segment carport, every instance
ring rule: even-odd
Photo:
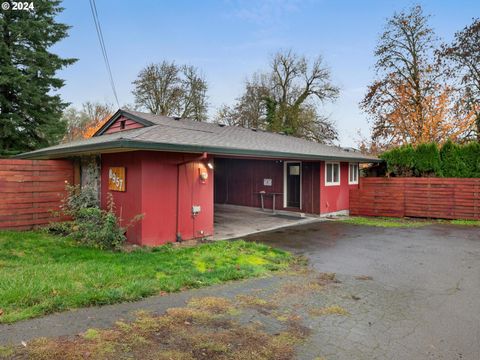
[[[320,214],[320,162],[308,162],[291,159],[253,159],[220,157],[216,156],[214,160],[215,167],[214,176],[214,204],[227,204],[245,206],[257,208],[262,208],[262,201],[264,210],[280,210],[316,214]]]
[[[294,221],[280,213],[272,217],[267,209],[300,214],[323,215],[349,212],[349,190],[358,187],[360,162],[378,162],[377,158],[364,155],[356,151],[317,143],[290,136],[258,130],[156,115],[120,109],[89,139],[51,147],[23,154],[21,158],[36,159],[49,159],[68,158],[74,161],[82,185],[97,187],[102,208],[107,206],[108,195],[112,193],[118,215],[125,226],[135,215],[144,214],[144,218],[126,231],[128,240],[137,244],[154,246],[166,243],[214,236],[214,204],[241,206],[256,209],[261,207],[263,197],[264,212],[256,212],[254,218],[264,220],[260,230],[269,229],[272,221],[282,226],[282,220]],[[249,212],[245,211],[233,216],[217,216],[217,227],[224,225],[221,221],[239,221],[249,228]],[[227,225],[224,234],[231,233]]]
[[[213,240],[237,238],[260,232],[275,230],[280,228],[320,221],[321,218],[309,215],[299,213],[282,211],[273,213],[271,209],[263,210],[259,208],[224,204],[215,204],[214,211],[214,231]]]

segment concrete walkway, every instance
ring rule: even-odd
[[[237,238],[261,232],[269,231],[291,226],[321,221],[325,221],[325,219],[319,217],[306,215],[302,213],[289,212],[283,211],[276,211],[275,215],[270,208],[263,211],[261,209],[242,206],[215,204],[214,215],[214,226],[215,230],[213,239],[217,240]]]

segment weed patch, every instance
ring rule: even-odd
[[[412,228],[425,226],[435,224],[449,224],[463,226],[480,226],[480,220],[471,220],[457,219],[453,220],[435,219],[407,218],[383,217],[369,217],[354,216],[339,220],[345,223],[357,225],[372,226],[390,228]]]
[[[430,225],[434,223],[433,221],[421,219],[400,218],[388,217],[350,217],[345,219],[341,219],[342,222],[355,225],[359,225],[380,227],[393,228],[399,228],[420,227]]]
[[[193,298],[188,302],[188,306],[199,310],[208,312],[213,313],[218,313],[222,314],[231,313],[234,309],[233,304],[227,299],[219,297],[204,297],[200,298]]]
[[[446,221],[449,223],[454,225],[469,226],[480,226],[480,220],[464,220],[458,219],[456,220],[452,220]]]
[[[278,308],[278,304],[275,301],[263,299],[259,297],[250,295],[239,295],[235,297],[237,300],[242,306],[255,309],[259,309],[272,310]]]
[[[344,316],[349,314],[347,310],[346,310],[342,307],[338,305],[332,305],[327,307],[319,308],[314,308],[309,310],[309,314],[313,316],[336,315],[339,315]]]
[[[355,279],[358,280],[364,281],[369,280],[373,280],[373,277],[372,276],[364,275],[358,275],[360,276],[355,276]]]
[[[9,346],[0,346],[0,359],[2,358],[6,358],[12,356],[14,353],[15,352],[13,347]]]
[[[83,358],[98,359],[123,359],[127,358],[183,360],[201,359],[224,360],[228,359],[239,360],[255,360],[260,359],[285,360],[293,358],[295,345],[302,341],[309,333],[309,329],[303,326],[298,319],[291,319],[284,330],[275,334],[266,333],[261,326],[242,325],[235,321],[226,321],[226,312],[232,310],[232,305],[228,300],[220,298],[193,298],[186,307],[168,309],[164,315],[157,316],[144,312],[138,312],[136,320],[131,323],[119,322],[113,329],[103,330],[90,329],[83,334],[74,338],[46,339],[39,339],[29,343],[27,347],[13,349],[11,354],[17,359],[79,359]],[[210,319],[223,319],[227,325],[222,327]],[[223,311],[220,315],[212,315],[216,311]]]

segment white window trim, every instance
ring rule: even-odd
[[[349,167],[348,180],[349,185],[355,185],[359,183],[359,169],[359,163],[349,163]],[[350,181],[351,176],[351,165],[356,165],[357,172],[356,181]]]
[[[325,181],[325,186],[338,186],[340,185],[341,177],[341,167],[340,162],[325,162],[325,169],[324,173]],[[330,164],[337,164],[338,166],[339,171],[338,174],[338,182],[328,182],[327,179],[327,165]]]
[[[304,208],[303,207],[302,200],[302,178],[303,174],[302,167],[302,162],[300,161],[284,161],[284,181],[283,202],[283,207],[287,209],[287,171],[288,167],[287,164],[290,163],[296,163],[300,164],[300,209]]]

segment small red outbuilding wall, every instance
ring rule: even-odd
[[[107,207],[108,193],[112,193],[116,206],[117,213],[123,220],[124,227],[134,217],[139,214],[143,214],[144,218],[128,228],[127,237],[129,241],[137,244],[153,246],[175,241],[178,231],[183,241],[213,235],[213,172],[205,165],[209,159],[199,159],[199,154],[189,154],[139,151],[131,152],[102,155],[102,206]],[[124,192],[108,190],[109,167],[125,167],[126,187]],[[200,206],[200,212],[196,215],[192,214],[192,206]],[[204,181],[200,177],[200,173],[208,173],[208,178]]]
[[[349,210],[349,191],[358,188],[358,184],[354,184],[350,185],[348,180],[349,174],[349,163],[343,162],[340,163],[340,185],[334,185],[326,186],[325,179],[325,162],[322,162],[320,168],[320,213],[323,214]]]

